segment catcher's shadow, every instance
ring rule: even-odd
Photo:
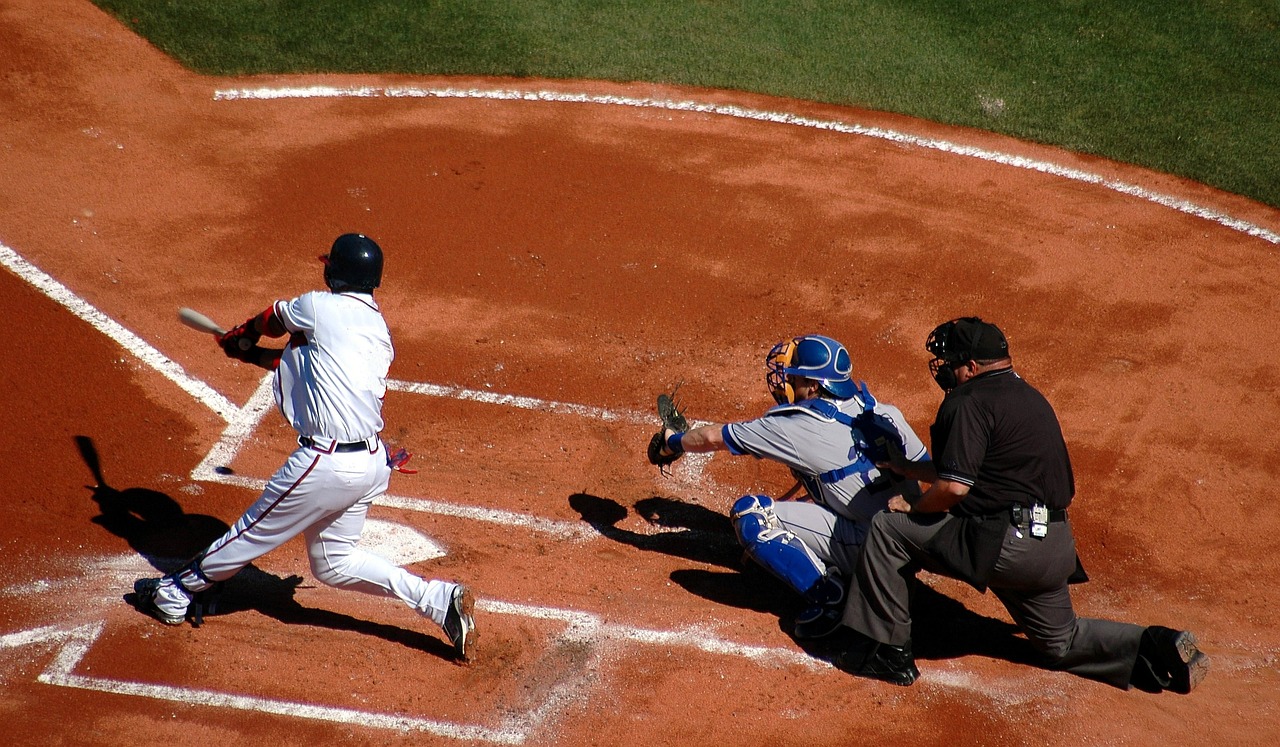
[[[729,518],[700,506],[662,497],[647,498],[636,503],[636,512],[657,530],[653,533],[636,532],[616,526],[629,515],[628,509],[614,500],[584,493],[576,493],[569,497],[570,506],[604,537],[649,552],[657,552],[711,565],[738,569],[741,554]]]
[[[100,511],[91,521],[124,540],[162,575],[176,571],[229,529],[229,524],[212,516],[187,513],[178,502],[165,493],[137,487],[119,489],[108,484],[103,474],[100,456],[90,436],[75,436],[76,447],[95,481],[88,488]],[[358,619],[344,614],[303,606],[296,601],[295,593],[304,580],[299,576],[279,577],[249,565],[223,584],[212,605],[203,615],[207,618],[252,610],[289,625],[307,625],[370,635],[451,660],[452,647],[440,639],[417,631]],[[136,594],[124,594],[124,600],[136,608]]]
[[[691,593],[719,604],[784,616],[796,614],[799,601],[784,585],[753,563],[745,561],[730,520],[727,516],[698,505],[656,496],[635,503],[635,510],[656,532],[652,534],[630,531],[616,526],[630,514],[625,507],[613,500],[578,492],[569,498],[570,505],[594,528],[607,538],[647,551],[661,553],[729,570],[682,569],[672,572],[671,580]]]

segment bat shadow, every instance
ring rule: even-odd
[[[216,517],[186,512],[177,501],[165,493],[138,487],[118,488],[109,484],[104,476],[99,452],[90,436],[76,435],[73,440],[94,481],[88,488],[100,512],[90,520],[124,541],[162,575],[176,571],[228,531],[230,525]],[[304,582],[300,576],[281,577],[264,571],[251,564],[219,586],[217,592],[209,595],[203,617],[213,617],[245,611],[255,611],[289,625],[306,625],[373,636],[445,658],[453,658],[453,648],[441,639],[421,632],[363,620],[339,613],[303,606],[296,601],[295,592]],[[122,596],[126,602],[136,607],[136,594],[130,592]]]

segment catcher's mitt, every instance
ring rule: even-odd
[[[667,467],[682,456],[683,450],[672,450],[668,445],[668,432],[683,433],[688,430],[688,423],[674,397],[679,388],[677,384],[670,394],[660,394],[657,399],[657,411],[663,427],[651,437],[647,450],[647,456],[650,463],[659,467],[662,474],[668,474]]]

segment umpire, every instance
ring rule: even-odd
[[[924,346],[934,356],[929,371],[946,394],[930,431],[933,461],[909,462],[895,455],[890,469],[931,485],[910,503],[900,496],[889,500],[889,511],[875,516],[846,601],[843,623],[852,630],[849,644],[835,657],[835,665],[849,673],[910,686],[919,675],[911,650],[910,587],[920,569],[965,581],[982,592],[990,587],[1049,666],[1123,688],[1188,693],[1207,675],[1209,661],[1191,632],[1075,616],[1068,583],[1085,580],[1066,513],[1074,494],[1074,480],[1064,439],[1055,412],[1043,395],[1014,372],[1005,336],[996,326],[973,316],[949,321],[934,329]]]

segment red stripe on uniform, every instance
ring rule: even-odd
[[[321,456],[316,456],[302,475],[250,524],[243,530],[230,538],[220,546],[206,554],[206,558],[224,548],[253,528],[297,488],[301,485],[320,460]]]

